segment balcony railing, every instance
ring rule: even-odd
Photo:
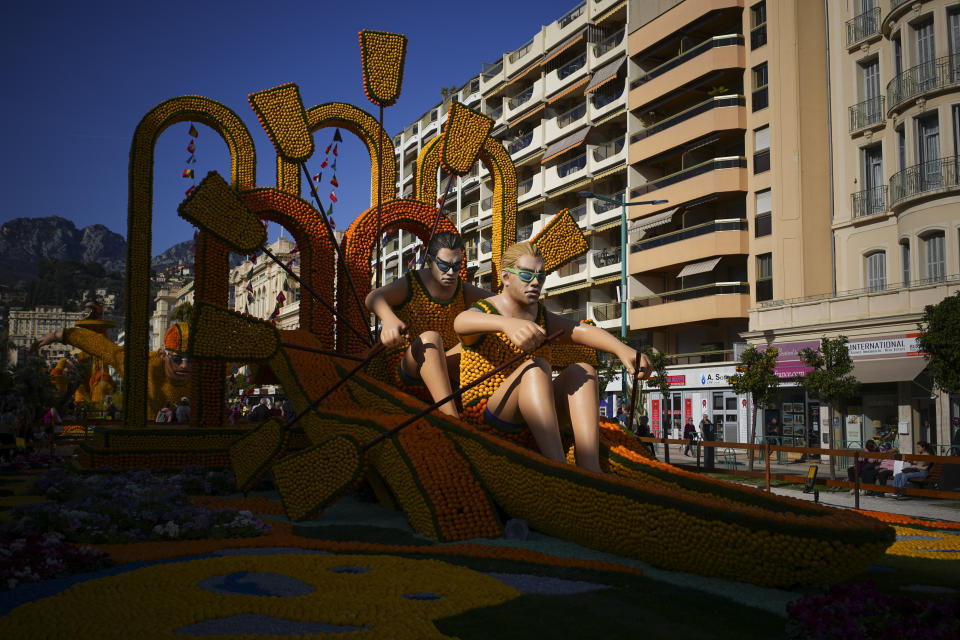
[[[616,208],[620,208],[621,206],[619,202],[622,196],[622,193],[609,194],[604,197],[619,201],[616,204],[599,199],[593,199],[593,209],[596,214],[602,214]]]
[[[755,152],[753,156],[753,162],[754,164],[753,173],[756,174],[769,171],[770,167],[770,150],[767,148]]]
[[[533,186],[534,178],[532,177],[528,179],[518,183],[517,190],[518,196],[522,196],[530,192]]]
[[[517,232],[517,239],[519,242],[523,242],[532,236],[533,232],[533,224],[528,224],[519,226]]]
[[[492,249],[492,245],[491,241],[487,240],[482,240],[480,243],[480,253],[487,254],[491,253]]]
[[[683,111],[658,122],[633,135],[631,139],[631,143],[639,141],[715,108],[734,106],[745,106],[745,96],[730,95],[710,98]]]
[[[532,48],[534,44],[534,40],[532,39],[524,45],[516,50],[512,52],[508,55],[508,59],[510,63],[514,63],[519,59],[525,56],[529,53]]]
[[[581,309],[569,309],[560,312],[556,314],[569,320],[578,323],[587,319],[585,310]]]
[[[938,276],[917,280],[912,280],[908,283],[887,283],[882,287],[868,287],[852,290],[842,291],[835,293],[824,293],[801,297],[768,301],[761,306],[766,308],[786,305],[820,301],[830,299],[837,299],[883,292],[895,292],[924,287],[932,285],[960,283],[960,274]]]
[[[595,109],[600,109],[617,100],[623,95],[624,90],[622,84],[617,91],[608,92],[595,94],[592,99],[592,103]]]
[[[558,78],[562,80],[579,71],[586,63],[586,53],[584,53],[579,56],[558,69]]]
[[[913,1],[911,0],[890,0],[890,10],[891,12],[895,10],[900,6],[904,4]]]
[[[563,114],[559,115],[557,118],[557,127],[561,129],[582,118],[585,116],[587,106],[585,102]]]
[[[632,190],[630,194],[631,198],[636,198],[655,190],[668,186],[711,171],[729,168],[746,168],[746,157],[734,157],[715,158],[652,181]]]
[[[621,263],[621,247],[614,247],[593,251],[593,262],[595,267],[602,268]]]
[[[498,62],[488,66],[482,71],[482,76],[485,80],[489,80],[503,71],[503,61],[501,58]]]
[[[582,15],[586,10],[586,2],[584,2],[572,9],[557,20],[557,23],[562,30]]]
[[[744,41],[743,36],[739,34],[729,34],[714,37],[701,43],[690,49],[650,70],[631,84],[631,88],[635,88],[648,81],[661,75],[713,48],[728,46],[735,46],[742,45]]]
[[[492,208],[492,196],[488,196],[490,197],[484,198],[481,202],[481,209],[486,210],[488,210]]]
[[[600,162],[618,154],[622,151],[625,143],[625,136],[623,136],[599,146],[593,150],[593,157],[595,161]]]
[[[847,46],[849,47],[879,33],[881,21],[881,11],[880,7],[876,7],[857,16],[846,22]]]
[[[508,105],[510,109],[514,109],[530,100],[533,94],[534,86],[532,85],[527,89],[508,100]]]
[[[622,315],[622,304],[618,302],[610,302],[612,303],[597,304],[592,307],[592,314],[596,321],[600,322],[620,319]]]
[[[594,46],[594,56],[599,57],[605,54],[621,44],[624,36],[624,29],[620,29]]]
[[[685,300],[723,294],[750,294],[749,282],[719,282],[662,293],[650,296],[631,299],[631,309],[643,308]]]
[[[868,216],[884,212],[887,210],[887,185],[880,185],[869,189],[851,194],[852,204],[852,218],[858,218]]]
[[[885,96],[877,96],[849,107],[849,131],[851,132],[859,130],[869,126],[883,122],[885,118]]]
[[[479,214],[478,208],[476,204],[472,204],[462,215],[462,219],[465,220],[477,218]]]
[[[905,199],[928,192],[931,192],[946,188],[956,188],[958,184],[958,164],[960,164],[960,156],[954,156],[927,162],[909,167],[893,175],[890,179],[890,206],[894,205]]]
[[[631,245],[631,253],[643,251],[688,239],[720,231],[738,231],[747,229],[747,220],[739,219],[725,219],[712,221],[678,230],[636,242]]]
[[[586,269],[587,264],[586,257],[583,256],[573,261],[568,263],[560,268],[557,273],[559,277],[563,278],[580,274]]]
[[[501,103],[501,106],[487,111],[487,115],[493,120],[497,120],[501,117],[503,112],[503,107]]]
[[[558,174],[561,178],[566,177],[584,169],[587,161],[586,154],[583,154],[559,165],[557,169]]]
[[[752,50],[759,48],[767,43],[767,33],[766,22],[753,28],[750,33],[751,49]]]
[[[571,217],[578,223],[582,222],[585,218],[586,214],[586,205],[582,204],[569,210]]]
[[[894,109],[902,103],[922,94],[960,84],[960,52],[926,62],[911,68],[891,80],[887,86],[887,95],[889,99],[889,108]]]
[[[532,143],[533,137],[533,132],[519,137],[510,142],[508,146],[508,153],[513,154],[527,147]]]

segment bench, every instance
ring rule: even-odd
[[[939,489],[940,474],[942,469],[942,464],[934,464],[928,475],[924,478],[913,477],[908,479],[908,486],[918,488]]]

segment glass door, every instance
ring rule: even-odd
[[[917,71],[918,92],[922,93],[936,88],[936,73],[933,22],[928,21],[915,27],[918,66]]]
[[[939,188],[941,183],[939,153],[939,132],[937,114],[917,119],[918,142],[919,180],[919,192]]]

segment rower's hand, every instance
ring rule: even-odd
[[[38,352],[41,347],[56,343],[62,342],[62,330],[57,330],[48,333],[36,340],[30,347],[30,352],[34,353]]]
[[[404,335],[408,328],[407,325],[397,318],[393,318],[383,320],[381,328],[380,341],[388,348],[394,348],[400,346],[404,340]]]
[[[652,372],[652,367],[648,357],[642,353],[630,348],[625,348],[623,354],[619,356],[628,373],[632,376],[637,373],[636,366],[639,357],[639,366],[640,370],[638,379],[643,380],[649,378]]]
[[[527,320],[514,318],[506,319],[506,325],[503,332],[516,346],[526,352],[531,352],[540,346],[546,338],[546,333],[542,327],[535,322]]]

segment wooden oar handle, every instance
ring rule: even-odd
[[[640,369],[641,355],[638,350],[635,361],[635,369],[632,392],[627,424],[628,429],[633,430],[633,422],[635,415],[635,409],[637,397],[639,379],[641,368]]]
[[[363,446],[363,451],[367,451],[380,442],[392,436],[405,427],[419,419],[451,400],[503,370],[511,366],[532,352],[521,352],[479,378],[453,392],[444,398],[434,403],[390,430],[378,436]],[[544,345],[554,340],[563,334],[562,328],[547,336],[540,346]]]

